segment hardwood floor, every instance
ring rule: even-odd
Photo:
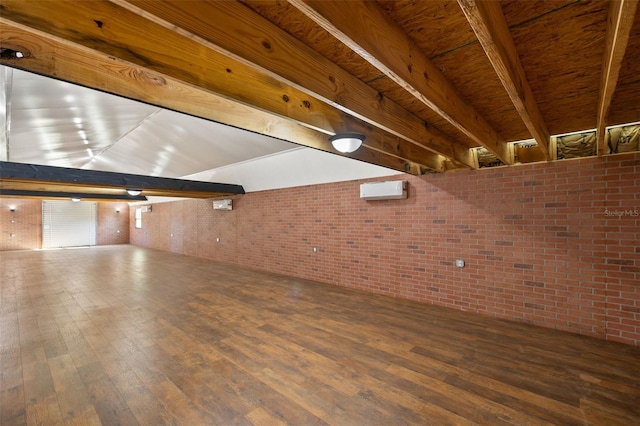
[[[216,424],[293,425],[490,424],[630,425],[640,423],[640,350],[625,345],[408,302],[285,277],[245,270],[200,259],[128,246],[112,246],[77,250],[0,252],[0,370],[0,424],[5,425],[36,424],[104,425]]]

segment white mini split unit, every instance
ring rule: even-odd
[[[214,200],[213,203],[213,209],[216,210],[232,210],[232,199],[224,199],[222,200]]]
[[[407,199],[407,181],[386,181],[382,182],[378,182],[364,183],[360,185],[360,198],[367,200],[380,200],[403,199]]]

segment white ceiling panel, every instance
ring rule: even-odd
[[[5,111],[0,116],[3,121],[1,129],[7,132],[8,161],[165,177],[199,176],[200,180],[215,181],[222,178],[225,183],[247,184],[251,191],[392,174],[398,172],[300,146],[288,142],[123,98],[15,69],[0,66],[4,81],[0,81],[0,100]],[[278,155],[292,151],[292,155]]]
[[[251,192],[291,187],[387,176],[397,176],[401,172],[376,165],[353,160],[321,151],[301,147],[245,162],[238,163],[185,177],[188,179],[210,181],[222,183],[234,183],[242,185],[246,192]]]
[[[79,168],[91,160],[91,154],[95,155],[108,147],[151,114],[158,112],[159,108],[130,100],[14,69],[10,95],[11,118],[11,130],[9,136],[9,161]]]
[[[122,139],[101,153],[87,168],[130,173],[143,173],[153,176],[178,177],[235,163],[297,147],[297,145],[179,113],[163,110],[147,119],[131,131]]]

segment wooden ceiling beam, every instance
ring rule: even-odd
[[[605,51],[603,58],[603,64],[600,82],[597,116],[597,143],[598,155],[606,155],[605,133],[608,115],[613,97],[618,81],[619,74],[638,6],[638,0],[612,0],[610,3],[607,22]]]
[[[345,114],[414,144],[440,154],[462,167],[472,167],[469,154],[455,146],[448,136],[390,100],[380,95],[377,91],[244,5],[234,1],[211,2],[181,1],[154,2],[133,0],[112,0],[113,2],[150,21],[199,44],[201,52],[203,46],[225,57],[227,61],[231,58],[266,75],[261,79],[269,79],[302,92],[312,98],[307,101],[313,103],[318,100],[339,110]],[[188,43],[176,41],[171,47],[182,50]],[[253,89],[254,81],[244,84]],[[335,129],[336,132],[352,129]],[[214,24],[211,17],[215,17]]]
[[[316,129],[328,125],[315,118],[321,106],[319,102],[315,102],[312,108],[306,108],[301,99],[299,104],[288,106],[299,100],[291,91],[284,91],[280,101],[298,120],[283,117],[286,109],[277,114],[266,111],[167,76],[143,66],[139,66],[119,60],[108,54],[73,43],[0,17],[0,46],[26,53],[24,58],[0,58],[0,63],[133,99],[185,113],[335,154],[339,154],[330,144],[327,133]],[[423,167],[436,171],[444,171],[442,156],[383,132],[345,115],[335,121],[346,120],[344,125],[368,135],[363,148],[351,154],[341,154],[354,159],[409,173],[421,174]],[[223,78],[241,80],[242,74],[238,71]],[[327,110],[327,122],[331,127],[335,114]],[[253,86],[242,84],[249,91],[256,88],[257,84]],[[308,125],[300,124],[304,119]],[[289,102],[282,100],[286,96]]]
[[[192,198],[209,198],[221,195],[245,194],[244,188],[240,185],[158,177],[91,170],[78,169],[12,162],[0,162],[0,190],[25,190],[55,192],[79,192],[98,194],[112,194],[121,195],[127,199],[127,189],[135,189],[142,190],[144,196],[172,196]]]
[[[457,0],[460,6],[515,107],[527,128],[536,141],[546,160],[551,160],[549,149],[550,134],[538,106],[518,55],[514,41],[511,35],[499,1],[469,0]]]
[[[325,133],[322,138],[358,124],[358,119],[308,96],[295,88],[289,87],[239,62],[204,47],[200,43],[112,4],[101,2],[60,3],[53,18],[49,16],[49,9],[41,2],[5,2],[2,17],[3,31],[0,35],[3,46],[13,44],[5,30],[20,30],[38,37],[55,41],[58,55],[47,59],[66,72],[71,72],[69,65],[60,63],[66,50],[72,50],[78,54],[101,57],[108,70],[118,64],[131,66],[131,70],[118,70],[127,78],[154,79],[144,92],[138,92],[133,98],[149,102],[147,90],[160,91],[170,78],[184,90],[204,96],[216,94],[220,96],[220,103],[239,103],[230,107],[231,115],[244,114],[234,119],[245,124],[230,123],[209,115],[204,117],[272,136],[255,128],[256,115],[276,115],[267,119],[270,128],[273,121],[278,121],[278,128],[296,128],[295,132],[281,130],[279,137],[292,142],[336,153],[328,142],[320,144],[315,133],[310,144],[300,127],[308,127]],[[433,131],[437,136],[434,144],[414,144],[423,149],[408,148],[387,152],[390,156],[401,157],[401,151],[419,153],[421,157],[405,159],[437,171],[442,162],[441,155],[453,160],[460,166],[470,167],[464,153]],[[115,94],[120,85],[109,82],[89,81],[94,74],[102,72],[96,64],[89,63],[85,73],[76,73],[75,79],[67,78],[65,73],[46,74]],[[383,148],[386,137],[381,130],[361,121],[359,128],[368,127],[366,144],[372,149],[382,150],[408,144],[404,141]],[[154,96],[155,104],[194,114],[189,110],[168,106],[167,103],[182,103],[183,93],[162,90],[164,96]],[[35,52],[19,61],[3,59],[4,63],[26,69]],[[215,112],[229,116],[222,108]],[[250,105],[256,113],[247,114]]]
[[[431,62],[402,29],[389,18],[386,14],[375,2],[354,0],[344,2],[324,1],[288,0],[291,4],[399,85],[429,108],[441,116],[472,140],[476,145],[485,147],[493,153],[505,164],[513,164],[513,159],[509,154],[504,139],[493,128],[462,96],[435,65]]]
[[[140,195],[134,197],[127,194],[118,195],[116,194],[99,194],[88,192],[63,192],[34,190],[16,189],[0,189],[0,197],[11,197],[43,199],[52,198],[52,199],[67,198],[65,199],[77,198],[83,200],[116,201],[136,202],[137,201],[148,201],[147,197]]]

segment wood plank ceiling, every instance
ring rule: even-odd
[[[555,160],[552,136],[597,128],[598,155],[606,155],[605,128],[640,121],[640,12],[637,0],[601,1],[552,0],[548,1],[406,1],[388,0],[366,1],[159,1],[127,0],[97,1],[60,1],[0,0],[0,63],[8,65],[334,153],[327,137],[342,131],[361,132],[367,137],[362,148],[351,154],[339,154],[413,174],[479,167],[475,148],[482,147],[503,164]],[[534,140],[535,146],[526,157],[517,155],[510,141]]]

